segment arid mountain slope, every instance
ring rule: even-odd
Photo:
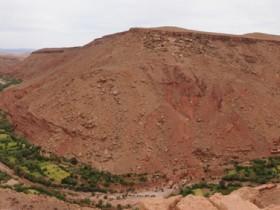
[[[0,54],[0,73],[9,72],[11,68],[18,64],[19,63],[26,57],[28,56],[26,55],[27,56],[23,55],[14,55]]]
[[[52,71],[58,66],[68,60],[69,58],[74,56],[76,51],[78,51],[79,47],[74,47],[76,48],[62,48],[42,49],[34,52],[22,62],[18,65],[12,67],[4,71],[0,71],[0,73],[7,73],[15,75],[19,77],[27,79],[40,77],[46,76],[45,73]]]
[[[23,78],[24,82],[1,93],[0,107],[7,109],[16,128],[27,135],[34,143],[43,146],[45,149],[67,157],[77,156],[81,161],[87,162],[100,169],[108,170],[114,173],[141,172],[174,172],[194,177],[203,177],[205,171],[216,172],[220,164],[232,160],[244,160],[268,155],[279,139],[280,67],[280,42],[275,40],[259,39],[236,36],[161,28],[157,29],[132,29],[127,32],[106,36],[80,48],[76,48],[59,53],[45,50],[34,53],[17,68],[11,71]]]
[[[42,195],[34,195],[22,193],[15,192],[8,189],[4,189],[0,188],[0,209],[18,210],[19,209],[24,210],[28,210],[32,209],[37,210],[43,210],[41,209],[48,210],[58,209],[61,210],[99,210],[94,208],[81,207],[77,205],[66,203],[55,198]]]

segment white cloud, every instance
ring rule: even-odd
[[[0,0],[0,48],[8,48],[29,47],[34,48],[68,46],[82,45],[102,35],[129,29],[131,27],[147,27],[169,25],[199,30],[241,34],[255,31],[269,33],[280,34],[280,26],[279,28],[280,16],[278,10],[280,7],[280,0],[180,0],[175,0],[171,1],[163,0],[117,0],[104,0],[102,1],[91,0]]]

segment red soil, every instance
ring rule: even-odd
[[[0,107],[8,110],[12,121],[18,130],[26,134],[30,140],[48,150],[67,157],[77,156],[81,161],[87,162],[100,169],[108,170],[114,173],[141,172],[154,172],[175,173],[193,177],[203,177],[206,170],[215,173],[222,167],[218,164],[233,160],[244,160],[269,155],[275,141],[279,140],[280,99],[279,95],[280,81],[279,73],[280,59],[280,42],[265,35],[254,37],[206,33],[170,28],[159,28],[155,29],[135,29],[97,39],[81,48],[40,50],[34,53],[15,68],[10,69],[10,73],[21,76],[24,82],[0,93]]]
[[[3,73],[9,72],[11,68],[18,64],[28,56],[29,55],[14,55],[4,54],[0,54],[0,72]]]

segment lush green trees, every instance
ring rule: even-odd
[[[67,177],[61,180],[62,185],[63,184],[72,185],[73,186],[77,185],[77,180],[71,177]]]

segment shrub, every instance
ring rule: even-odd
[[[67,177],[61,180],[62,185],[63,184],[72,185],[73,186],[77,185],[77,180],[74,180],[76,179],[69,177]]]
[[[70,160],[71,164],[76,165],[77,165],[78,161],[76,157],[72,157]]]

